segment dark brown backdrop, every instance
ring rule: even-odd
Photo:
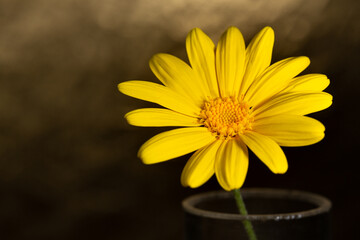
[[[301,148],[285,148],[290,167],[286,175],[274,175],[252,155],[247,179],[244,187],[274,187],[306,190],[325,195],[333,201],[333,227],[334,239],[355,239],[356,219],[354,215],[359,213],[359,179],[356,167],[359,158],[355,151],[359,142],[358,99],[359,88],[358,61],[360,38],[358,1],[328,0],[305,1],[225,0],[221,1],[191,0],[136,0],[130,1],[108,0],[30,0],[0,0],[0,239],[11,239],[182,239],[182,219],[181,200],[191,194],[220,188],[214,179],[201,188],[194,190],[182,188],[179,181],[181,172],[188,156],[157,165],[145,166],[136,157],[137,148],[147,139],[163,129],[139,128],[128,126],[122,117],[126,112],[148,104],[122,95],[117,90],[117,83],[132,79],[155,80],[148,67],[148,60],[154,53],[167,52],[186,60],[184,41],[187,33],[192,27],[200,27],[216,41],[224,30],[231,25],[239,27],[247,41],[264,26],[269,25],[275,29],[276,37],[274,61],[291,56],[308,55],[313,62],[306,72],[326,73],[332,81],[327,91],[335,96],[332,108],[313,115],[327,126],[325,141],[312,146]]]

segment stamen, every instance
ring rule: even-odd
[[[238,134],[242,134],[246,131],[252,129],[252,123],[254,119],[251,115],[252,111],[252,107],[241,98],[240,101],[236,98],[232,97],[228,97],[224,98],[219,98],[211,100],[205,102],[202,110],[200,114],[200,122],[205,126],[219,139],[228,139],[235,138]]]

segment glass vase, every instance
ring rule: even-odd
[[[312,193],[301,191],[278,189],[240,189],[249,215],[244,217],[238,213],[234,197],[233,192],[218,191],[199,194],[187,198],[182,203],[185,214],[185,240],[227,240],[248,239],[247,235],[243,226],[242,221],[246,219],[251,221],[258,240],[327,240],[331,239],[329,215],[331,207],[331,202],[325,197]]]

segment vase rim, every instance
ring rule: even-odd
[[[236,220],[266,221],[271,220],[279,221],[280,220],[290,220],[304,218],[324,213],[329,212],[332,206],[331,201],[327,198],[318,194],[308,192],[299,190],[269,188],[247,188],[241,189],[241,193],[244,199],[248,197],[257,196],[267,198],[265,197],[280,198],[285,198],[291,200],[301,201],[315,205],[313,208],[306,210],[294,212],[273,214],[250,214],[246,216],[233,213],[225,213],[201,209],[196,207],[196,205],[206,199],[220,199],[234,196],[232,192],[228,192],[221,190],[202,193],[191,196],[183,200],[182,203],[183,209],[190,214],[211,218],[219,219]]]

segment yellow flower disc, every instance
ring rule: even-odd
[[[242,134],[246,131],[252,129],[252,124],[255,119],[251,116],[252,110],[249,104],[243,101],[239,101],[237,98],[231,97],[226,97],[224,98],[218,98],[205,102],[202,110],[200,116],[201,117],[200,122],[206,126],[211,133],[219,139],[228,139],[235,138],[238,134]]]

